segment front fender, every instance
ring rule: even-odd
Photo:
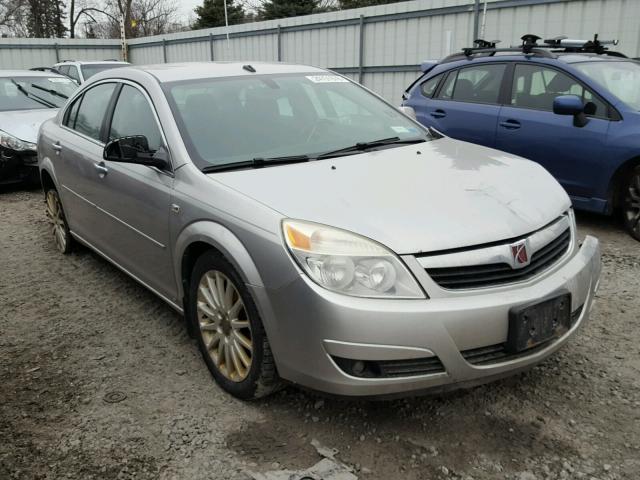
[[[249,253],[237,236],[227,228],[220,224],[212,221],[198,221],[190,224],[182,230],[176,238],[173,261],[178,288],[178,298],[184,298],[184,291],[182,279],[182,262],[186,249],[195,242],[201,242],[209,244],[221,252],[239,273],[245,283],[253,286],[262,287],[263,282],[258,270]]]
[[[39,160],[39,172],[40,178],[42,181],[42,176],[45,171],[49,175],[54,183],[55,188],[59,190],[59,183],[56,176],[54,167],[53,163],[49,157],[45,156]]]

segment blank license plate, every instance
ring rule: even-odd
[[[509,313],[509,327],[507,345],[507,350],[512,353],[519,352],[537,346],[563,334],[571,327],[571,293],[565,293],[538,303],[512,308]]]

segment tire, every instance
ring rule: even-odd
[[[212,250],[201,255],[196,262],[192,271],[190,283],[188,317],[204,360],[215,381],[223,390],[240,399],[249,400],[266,396],[278,389],[281,385],[267,337],[255,304],[248,290],[233,266],[220,254]]]
[[[624,186],[622,208],[623,221],[626,229],[631,236],[640,242],[640,165],[632,169],[628,179]]]
[[[59,195],[55,188],[49,187],[45,192],[45,196],[46,214],[49,221],[51,229],[57,249],[64,254],[69,254],[72,250],[74,241],[71,235],[63,208],[60,199]]]

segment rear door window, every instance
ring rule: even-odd
[[[75,130],[89,137],[100,141],[103,122],[112,96],[116,85],[115,83],[104,83],[96,86],[86,91],[80,104],[77,115],[74,127]]]
[[[438,85],[444,74],[440,74],[429,79],[421,84],[421,91],[424,96],[428,98],[432,97]]]
[[[483,64],[464,68],[449,73],[445,82],[439,93],[438,98],[448,100],[453,100],[463,102],[490,104],[498,104],[502,82],[506,68],[506,64]]]

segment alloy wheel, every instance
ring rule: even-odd
[[[635,237],[640,239],[640,170],[636,170],[633,175],[628,185],[624,205],[624,218],[626,225],[629,230]]]
[[[198,285],[197,300],[197,318],[204,345],[216,368],[224,377],[235,382],[240,382],[246,378],[250,371],[253,359],[253,337],[250,323],[245,305],[236,287],[226,275],[216,270],[210,270],[203,275]]]
[[[52,189],[47,191],[46,198],[46,213],[51,225],[52,231],[57,248],[64,253],[67,251],[67,245],[68,245],[66,221],[64,217],[59,197],[55,190]]]

